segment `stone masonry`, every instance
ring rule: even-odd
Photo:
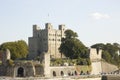
[[[63,55],[59,52],[58,48],[59,48],[61,43],[61,39],[64,37],[65,25],[59,25],[59,29],[57,30],[52,28],[54,27],[49,23],[46,23],[45,28],[46,29],[40,29],[37,25],[33,25],[33,36],[31,37],[29,37],[29,54],[28,58],[31,59],[33,59],[40,55],[40,54],[44,52],[48,52],[50,53],[50,57],[53,58],[61,58],[62,56]]]

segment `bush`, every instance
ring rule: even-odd
[[[91,62],[89,58],[84,58],[86,59],[80,58],[78,58],[77,61],[77,65],[91,65]]]
[[[9,66],[13,66],[14,65],[14,61],[12,59],[8,59],[10,60],[7,60],[7,62]]]

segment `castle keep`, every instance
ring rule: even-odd
[[[58,30],[52,28],[54,27],[49,23],[46,23],[45,25],[45,29],[40,29],[37,25],[33,25],[33,36],[31,37],[29,37],[29,56],[27,56],[31,59],[33,59],[37,57],[37,56],[41,56],[39,55],[44,52],[48,52],[50,53],[50,57],[53,58],[61,58],[62,56],[63,55],[59,52],[58,48],[60,47],[62,37],[64,37],[65,25],[59,25]]]

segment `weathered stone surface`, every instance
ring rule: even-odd
[[[61,58],[61,54],[58,49],[59,48],[61,43],[61,39],[64,37],[65,25],[59,25],[59,29],[58,30],[56,29],[51,28],[53,27],[50,23],[46,23],[45,27],[47,28],[43,29],[40,29],[40,27],[39,29],[37,25],[33,25],[33,36],[31,37],[29,37],[29,54],[28,58],[30,59],[34,59],[35,58],[39,55],[44,52],[46,52],[50,53],[50,56],[54,58]]]
[[[118,67],[112,64],[110,64],[106,62],[102,61],[102,65],[101,63],[102,68],[102,72],[105,73],[110,73],[114,71],[118,70]]]
[[[120,75],[105,75],[107,76],[102,76],[102,80],[120,80]]]

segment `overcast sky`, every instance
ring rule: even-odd
[[[120,43],[120,0],[0,0],[0,44],[11,41],[21,40],[21,39],[26,41],[27,43],[28,41],[28,37],[31,37],[32,35],[32,25],[35,24],[39,25],[43,30],[46,22],[47,23],[48,22],[52,24],[55,29],[58,29],[58,25],[61,24],[65,24],[67,29],[71,29],[76,32],[77,32],[78,35],[80,40],[88,47],[96,43],[113,43],[115,42]]]

